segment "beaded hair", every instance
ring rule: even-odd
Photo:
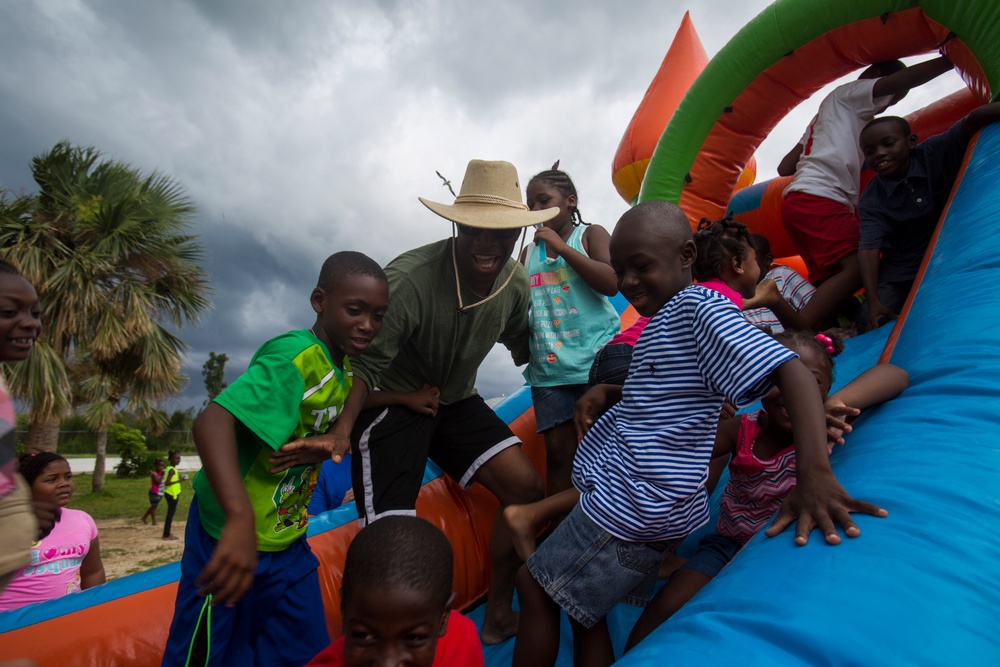
[[[535,175],[530,179],[529,184],[534,181],[538,180],[560,191],[563,195],[567,197],[571,195],[576,197],[579,203],[579,198],[574,183],[566,172],[554,168],[539,173]],[[571,218],[574,225],[582,224],[589,225],[583,219],[578,206],[574,206],[571,214]]]
[[[727,217],[713,222],[704,217],[698,225],[698,232],[694,236],[697,249],[697,257],[692,268],[693,276],[698,282],[721,277],[723,266],[736,257],[740,266],[749,248],[753,247],[751,236],[746,225]]]
[[[774,335],[774,339],[788,346],[794,346],[811,347],[821,352],[821,356],[827,361],[831,377],[833,377],[834,357],[840,354],[844,348],[843,342],[840,337],[826,333],[815,334],[811,332],[796,330],[785,330]]]

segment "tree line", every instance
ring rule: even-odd
[[[19,268],[37,290],[42,308],[42,333],[26,361],[3,368],[12,394],[27,408],[27,451],[56,450],[61,419],[78,414],[96,437],[95,490],[102,488],[108,431],[125,412],[141,422],[151,433],[163,433],[171,419],[157,407],[163,399],[179,392],[188,380],[181,372],[187,345],[176,335],[186,324],[196,323],[210,308],[208,275],[201,266],[203,247],[191,231],[196,207],[177,182],[158,172],[147,174],[123,162],[104,159],[94,147],[76,147],[65,141],[31,160],[31,172],[39,192],[19,195],[0,187],[0,255]]]

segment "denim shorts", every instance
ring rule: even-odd
[[[613,345],[605,345],[596,355],[589,373],[589,382],[591,386],[598,384],[608,384],[623,385],[627,377],[634,349],[632,345],[624,344],[615,344]]]
[[[550,429],[573,419],[576,401],[586,392],[587,384],[541,387],[531,387],[531,392],[535,413],[537,433],[543,433]]]
[[[651,542],[629,542],[615,537],[592,521],[578,504],[529,558],[526,565],[531,575],[552,599],[574,619],[585,627],[592,627],[607,615],[619,601],[639,607],[645,606],[654,588],[660,563],[680,545],[680,539]]]
[[[695,552],[684,564],[681,569],[692,569],[703,573],[713,578],[730,562],[743,545],[731,538],[714,533],[710,533],[701,539]]]

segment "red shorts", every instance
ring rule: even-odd
[[[843,204],[829,199],[793,190],[784,197],[781,208],[782,222],[790,238],[804,261],[809,273],[808,279],[815,284],[839,272],[838,263],[846,256],[859,250],[859,220],[856,212]]]

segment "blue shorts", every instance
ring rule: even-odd
[[[589,372],[589,382],[591,386],[598,384],[605,384],[624,385],[629,370],[634,349],[632,345],[621,343],[612,345],[605,345],[596,355],[593,363]]]
[[[692,569],[703,573],[713,578],[730,562],[743,545],[731,538],[714,533],[710,533],[701,539],[695,552],[684,564],[680,569]]]
[[[162,665],[179,667],[187,665],[191,651],[190,664],[205,665],[206,640],[210,631],[211,666],[250,665],[300,666],[307,663],[330,643],[317,572],[318,562],[303,537],[282,552],[258,552],[258,563],[252,587],[235,607],[211,606],[211,617],[198,622],[206,599],[198,596],[195,581],[209,559],[217,543],[201,526],[196,497],[191,504],[185,532],[185,545],[181,563],[181,574],[173,616]]]
[[[552,599],[574,619],[588,629],[604,618],[617,603],[622,602],[636,606],[645,606],[654,588],[660,563],[675,550],[682,540],[678,539],[653,542],[629,542],[615,537],[592,521],[578,504],[529,558],[526,565],[531,575]]]
[[[534,406],[537,432],[541,433],[573,419],[576,401],[586,392],[587,384],[541,387],[531,387],[532,402]]]

